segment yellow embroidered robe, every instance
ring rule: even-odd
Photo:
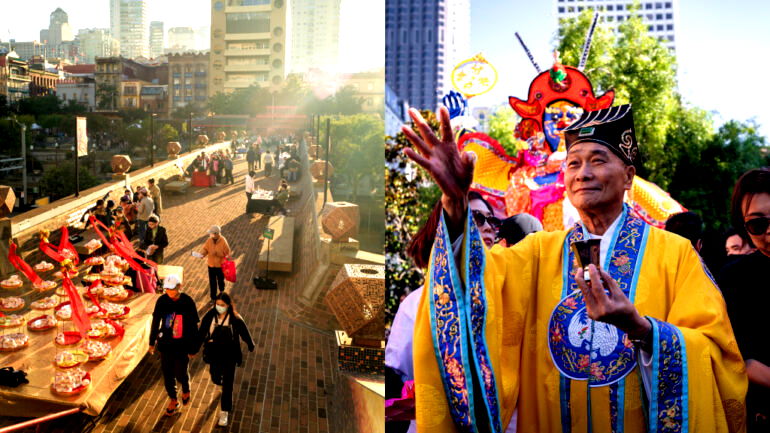
[[[438,231],[430,268],[416,320],[414,335],[414,356],[417,424],[419,432],[450,432],[477,431],[475,416],[487,416],[491,431],[499,431],[510,422],[514,409],[518,408],[518,432],[634,432],[650,431],[737,432],[745,430],[745,395],[748,381],[720,292],[687,239],[630,219],[629,232],[636,232],[639,258],[631,298],[640,314],[652,320],[654,344],[651,399],[646,398],[638,365],[615,384],[588,388],[588,381],[567,378],[555,365],[553,343],[565,338],[553,324],[556,310],[570,306],[565,254],[569,257],[568,236],[580,230],[535,233],[513,247],[485,249],[472,222],[466,224],[461,269],[457,271],[443,220]],[[622,248],[629,233],[621,233],[610,252],[616,265],[625,265]],[[470,291],[460,288],[460,277]],[[478,382],[474,393],[473,376]]]

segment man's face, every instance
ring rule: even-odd
[[[752,196],[744,196],[742,209],[744,209],[744,222],[760,217],[770,218],[770,193],[759,193]],[[770,257],[770,226],[768,226],[764,232],[756,235],[749,233],[751,239],[756,248],[766,256]]]
[[[211,233],[210,236],[212,239],[217,240],[219,239],[220,235],[219,233]]]
[[[485,221],[482,225],[476,224],[480,232],[482,239],[488,249],[492,247],[497,234],[497,228],[492,227],[489,221]],[[494,217],[494,216],[484,202],[480,200],[470,200],[469,206],[473,214],[479,213],[486,218]]]
[[[158,227],[158,222],[150,221],[148,221],[148,227],[151,229],[156,229],[154,228]]]
[[[741,255],[746,254],[750,251],[750,247],[747,243],[743,242],[743,240],[738,233],[727,238],[725,247],[727,255]]]
[[[635,167],[625,165],[623,161],[605,146],[597,143],[585,142],[574,145],[569,149],[566,160],[565,183],[567,194],[570,201],[578,210],[598,210],[622,203],[624,192],[630,190],[635,172]]]
[[[168,289],[170,288],[165,289],[165,293],[173,300],[175,300],[179,299],[180,295],[180,291],[178,289],[178,285],[177,287],[173,289]]]

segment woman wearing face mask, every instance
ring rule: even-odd
[[[199,339],[204,345],[204,362],[209,363],[212,382],[217,385],[222,387],[221,402],[221,408],[218,425],[225,426],[228,422],[228,415],[232,408],[232,394],[236,365],[240,366],[242,362],[242,355],[239,338],[247,344],[249,351],[253,352],[255,346],[250,335],[248,328],[240,315],[236,312],[232,300],[228,294],[223,292],[218,295],[216,299],[215,307],[208,311],[203,318],[199,331]]]

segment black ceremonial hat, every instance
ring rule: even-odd
[[[628,165],[633,165],[638,153],[638,144],[635,136],[632,110],[629,104],[583,113],[580,119],[563,130],[567,151],[573,145],[584,142],[592,142],[604,145],[616,154]]]

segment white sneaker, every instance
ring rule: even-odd
[[[219,426],[226,426],[228,422],[228,412],[226,411],[220,411],[220,415],[218,423]]]

